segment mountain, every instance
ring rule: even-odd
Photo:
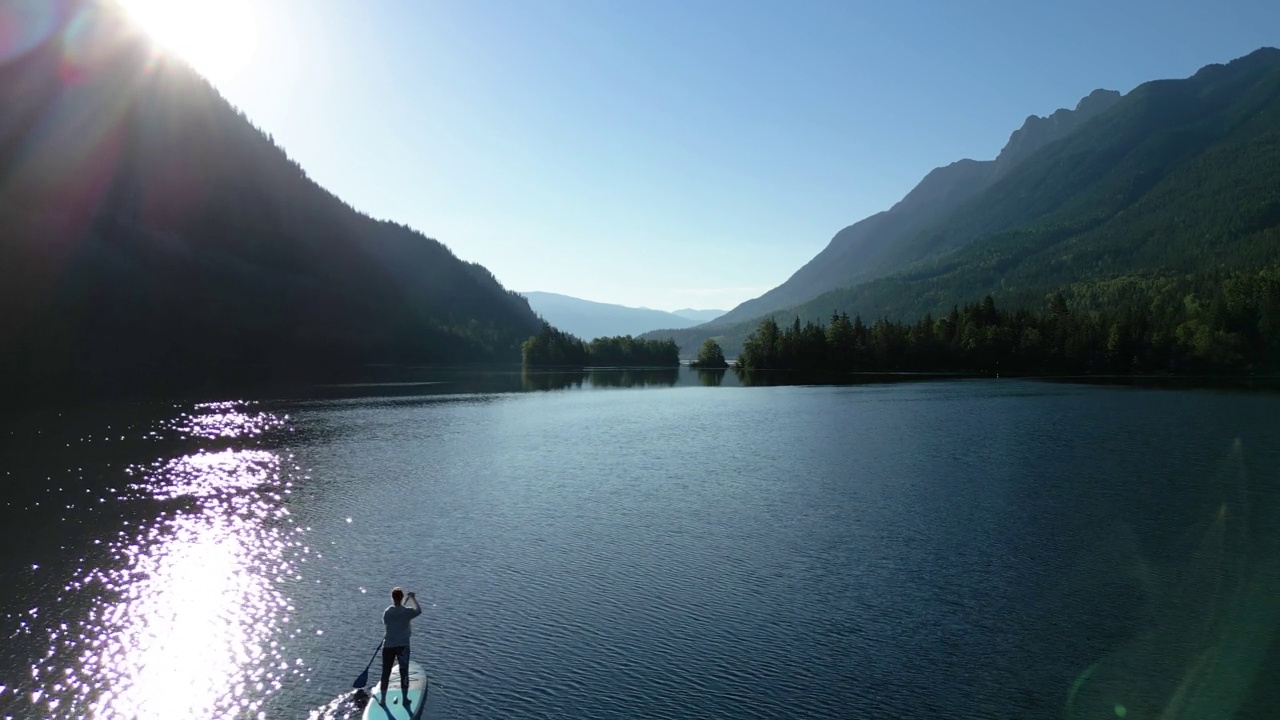
[[[1139,286],[1142,279],[1192,275],[1212,279],[1215,274],[1262,269],[1280,264],[1280,50],[1264,48],[1225,65],[1209,65],[1187,79],[1146,82],[1065,136],[1040,147],[981,190],[894,243],[885,255],[906,266],[893,274],[832,291],[772,314],[781,322],[827,319],[834,311],[912,321],[991,294],[1002,306],[1043,306],[1048,295],[1073,284]],[[723,319],[698,329],[650,334],[654,337],[674,337],[686,355],[694,351],[706,336],[720,336],[726,354],[733,354],[760,318],[726,324]],[[1089,291],[1091,297],[1106,298],[1108,293]]]
[[[723,315],[726,311],[715,309],[701,309],[683,308],[671,312],[675,315],[698,323],[709,322]]]
[[[933,170],[906,196],[887,211],[880,212],[843,229],[834,236],[828,246],[781,285],[758,298],[742,303],[715,321],[715,326],[724,326],[797,305],[827,291],[891,274],[904,268],[918,256],[902,252],[903,244],[973,198],[1014,169],[1041,148],[1072,133],[1078,127],[1115,105],[1121,96],[1117,91],[1096,90],[1078,102],[1074,110],[1059,109],[1047,117],[1030,116],[1011,137],[996,159],[987,161],[964,159]]]
[[[441,243],[405,226],[364,216],[308,178],[298,165],[184,63],[156,51],[112,3],[83,0],[54,5],[52,31],[0,66],[0,226],[5,230],[0,262],[0,397],[51,388],[83,390],[233,386],[246,381],[351,376],[369,363],[517,362],[520,344],[541,325],[524,298],[505,290],[485,268],[459,260]]]
[[[602,337],[637,336],[656,328],[683,328],[695,325],[700,321],[664,311],[595,302],[559,294],[537,291],[522,293],[528,300],[530,306],[538,315],[557,328],[586,340]]]

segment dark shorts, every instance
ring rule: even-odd
[[[409,646],[383,647],[382,654],[382,662],[380,684],[385,686],[389,681],[391,670],[394,663],[398,664],[400,673],[401,687],[407,687],[409,680],[408,664],[410,653]]]

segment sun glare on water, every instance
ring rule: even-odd
[[[183,58],[199,72],[215,82],[233,78],[249,71],[255,48],[257,30],[252,0],[118,0],[135,22],[149,34],[158,45]]]

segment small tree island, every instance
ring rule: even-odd
[[[690,367],[700,369],[726,369],[728,366],[721,347],[714,339],[708,338],[703,343],[696,358],[690,363]]]

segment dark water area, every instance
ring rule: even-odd
[[[29,408],[0,415],[0,638],[0,717],[354,717],[350,688],[380,639],[380,614],[393,584],[417,591],[426,611],[415,623],[414,655],[433,677],[428,717],[700,718],[883,717],[1017,718],[1274,717],[1280,677],[1275,629],[1280,620],[1280,421],[1275,394],[983,380],[752,387],[734,374],[680,370],[569,373],[456,373],[331,385],[260,400],[107,403],[81,408]]]

